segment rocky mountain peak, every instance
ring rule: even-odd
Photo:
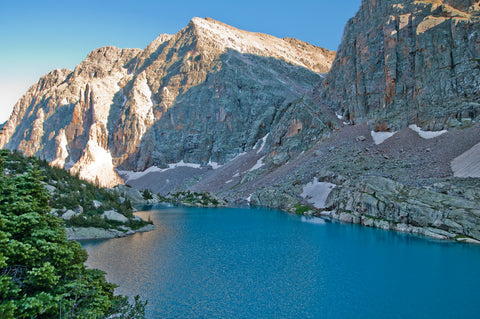
[[[121,72],[127,62],[128,62],[143,51],[140,49],[122,49],[112,46],[107,46],[95,50],[89,53],[85,59],[74,69],[74,77],[83,76],[87,76],[90,78],[101,78],[112,72]]]
[[[38,82],[29,88],[27,92],[22,97],[15,105],[9,119],[5,122],[1,131],[0,132],[0,147],[6,146],[17,126],[21,124],[22,120],[27,116],[32,117],[34,110],[28,107],[34,99],[36,99],[38,95],[44,92],[50,92],[63,83],[71,73],[72,71],[65,69],[55,69],[40,78]],[[36,152],[25,152],[26,154],[32,156]]]
[[[259,139],[266,135],[278,119],[277,113],[297,106],[294,101],[314,88],[322,80],[318,74],[327,72],[334,57],[333,52],[293,39],[279,39],[266,34],[243,31],[212,19],[193,18],[189,25],[174,35],[161,34],[144,49],[122,49],[110,46],[93,50],[73,71],[63,70],[54,71],[40,80],[17,104],[14,112],[3,128],[0,146],[20,150],[29,155],[35,155],[46,159],[53,165],[69,169],[83,178],[107,187],[121,182],[115,169],[144,170],[153,165],[163,167],[180,162],[204,165],[210,161],[222,163],[255,146]],[[319,123],[310,121],[302,124],[297,121],[295,127],[308,128]],[[286,133],[280,130],[275,136],[280,140]]]
[[[314,46],[299,40],[291,38],[280,39],[267,34],[252,32],[241,30],[210,18],[200,18],[196,17],[191,20],[189,26],[195,30],[195,35],[200,39],[199,43],[203,46],[223,52],[230,49],[243,53],[272,57],[294,64],[308,68],[318,73],[327,73],[334,58],[335,53],[326,49]]]
[[[166,34],[160,34],[156,39],[149,44],[148,45],[141,53],[141,56],[148,56],[155,52],[159,47],[161,45],[169,41],[173,36],[174,35]]]

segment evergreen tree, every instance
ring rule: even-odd
[[[145,303],[136,298],[134,303],[130,304],[125,296],[114,296],[114,285],[105,281],[104,272],[93,269],[87,269],[84,265],[88,255],[76,241],[68,241],[61,220],[50,214],[49,202],[50,198],[42,183],[42,175],[36,166],[29,168],[25,174],[17,175],[9,175],[5,173],[2,156],[0,158],[0,318],[104,318],[117,313],[119,318],[144,318]]]

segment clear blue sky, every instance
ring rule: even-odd
[[[266,33],[279,37],[294,37],[307,42],[333,50],[339,45],[346,21],[353,16],[361,4],[361,0],[345,0],[341,1],[321,0],[300,0],[287,2],[266,0],[217,1],[185,0],[156,1],[150,0],[127,1],[123,0],[85,0],[81,1],[59,0],[0,0],[0,123],[4,122],[10,114],[14,104],[30,85],[34,84],[38,78],[51,70],[58,68],[72,69],[85,58],[88,53],[96,48],[108,45],[112,45],[123,48],[143,48],[161,33],[175,33],[187,25],[192,17],[210,17],[244,30]]]

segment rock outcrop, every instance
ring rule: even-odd
[[[480,13],[478,1],[462,0],[439,1],[385,0],[381,1],[363,0],[360,10],[347,24],[335,61],[323,87],[323,95],[326,101],[347,120],[359,122],[367,119],[375,123],[384,122],[397,129],[412,123],[438,130],[445,127],[459,125],[462,119],[467,118],[476,119],[480,114]]]
[[[442,239],[452,239],[466,236],[480,241],[480,209],[478,209],[478,198],[467,199],[438,192],[429,189],[410,187],[382,177],[364,177],[354,183],[347,183],[341,187],[334,189],[328,199],[327,206],[334,208],[334,212],[327,214],[343,221],[358,223],[368,226],[373,226],[381,228],[421,234]]]
[[[479,181],[477,175],[476,155],[480,137],[480,48],[480,6],[477,0],[363,0],[359,12],[349,21],[332,67],[326,76],[319,74],[327,72],[334,57],[332,52],[292,39],[279,39],[263,34],[242,31],[213,20],[194,18],[188,26],[174,35],[161,35],[143,50],[104,48],[94,51],[74,71],[56,70],[42,78],[17,104],[0,137],[0,146],[18,149],[29,155],[36,155],[102,185],[113,185],[121,182],[117,172],[132,186],[164,194],[181,191],[210,192],[233,203],[267,206],[297,213],[307,212],[342,221],[460,241],[480,242]],[[140,192],[119,186],[136,198],[142,199]]]
[[[188,26],[174,35],[161,35],[143,50],[106,47],[93,51],[73,72],[68,70],[55,70],[40,79],[17,103],[0,136],[0,147],[20,150],[27,155],[34,155],[44,158],[53,165],[69,169],[83,178],[105,186],[112,186],[122,182],[115,170],[118,166],[125,170],[144,170],[153,165],[164,167],[168,164],[180,162],[204,164],[211,162],[224,163],[238,154],[251,148],[270,131],[273,121],[285,104],[290,103],[314,88],[322,80],[318,73],[328,72],[335,53],[291,38],[279,39],[265,34],[243,31],[211,19],[193,18]]]

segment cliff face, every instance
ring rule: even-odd
[[[478,1],[364,0],[358,14],[349,21],[334,62],[334,53],[294,39],[280,39],[263,34],[242,31],[213,20],[194,18],[188,26],[174,35],[161,35],[143,50],[107,47],[95,50],[74,71],[54,70],[32,87],[16,105],[0,136],[0,145],[44,158],[54,165],[66,168],[86,179],[108,186],[121,183],[118,170],[128,183],[140,189],[147,188],[163,194],[180,190],[207,191],[228,199],[230,203],[247,203],[278,208],[299,213],[311,208],[311,213],[365,225],[466,241],[480,241],[478,179],[459,179],[453,176],[451,163],[480,143],[480,124],[475,123],[480,113],[480,10]],[[373,124],[396,132],[371,132]],[[326,76],[319,74],[327,71],[333,60],[333,66]],[[433,133],[424,131],[444,129],[448,130]]]
[[[54,165],[67,168],[81,177],[104,186],[120,183],[121,180],[114,171],[111,154],[108,148],[108,132],[107,128],[108,118],[115,94],[120,90],[119,82],[129,74],[123,66],[141,51],[137,49],[120,49],[112,47],[106,47],[93,51],[74,71],[64,70],[55,70],[40,79],[17,103],[11,116],[7,122],[0,138],[0,146],[20,150],[26,155],[43,157]]]
[[[46,159],[54,165],[66,168],[88,180],[95,181],[104,186],[110,186],[122,182],[115,171],[116,166],[129,170],[143,170],[152,165],[162,166],[181,161],[203,164],[213,161],[222,163],[253,147],[260,138],[267,134],[280,107],[302,96],[322,80],[318,74],[328,72],[335,53],[294,39],[280,39],[264,34],[242,31],[211,19],[194,18],[188,26],[174,35],[161,35],[143,50],[107,47],[94,50],[74,71],[55,70],[40,79],[17,103],[0,136],[0,147],[20,150],[27,155],[35,155]]]
[[[479,8],[478,1],[461,0],[439,1],[385,0],[381,1],[364,0],[358,13],[346,25],[344,35],[335,60],[323,88],[323,96],[328,103],[347,119],[358,121],[368,119],[374,122],[386,122],[394,128],[404,127],[408,124],[415,123],[435,129],[456,125],[464,118],[477,118],[480,113],[480,105],[478,101],[480,94],[480,39]]]

